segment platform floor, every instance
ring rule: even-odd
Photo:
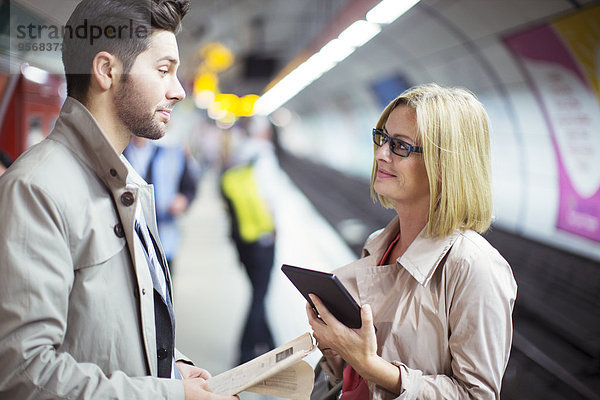
[[[207,171],[200,182],[198,196],[182,221],[183,242],[174,269],[174,294],[176,321],[176,344],[178,349],[194,360],[196,364],[208,370],[214,375],[232,368],[239,355],[238,345],[250,297],[250,285],[244,270],[239,264],[234,247],[228,236],[228,222],[224,205],[219,195],[217,174],[213,171]],[[282,172],[276,221],[278,226],[275,259],[270,286],[266,301],[267,312],[276,344],[280,345],[310,330],[305,313],[305,301],[279,269],[282,263],[330,270],[356,259],[353,253],[290,180]],[[321,353],[316,351],[306,358],[314,366]]]

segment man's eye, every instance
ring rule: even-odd
[[[162,75],[166,75],[168,72],[168,70],[166,69],[159,69],[159,73]]]

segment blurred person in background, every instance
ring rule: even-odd
[[[158,231],[168,265],[172,275],[174,271],[174,260],[181,242],[178,219],[188,208],[196,196],[197,184],[197,177],[191,166],[191,160],[181,146],[160,146],[154,142],[142,137],[134,137],[123,153],[133,167],[144,179],[147,183],[153,185],[155,199]]]
[[[152,187],[146,184],[120,153],[135,135],[157,140],[164,135],[172,108],[186,96],[177,76],[179,53],[175,34],[189,8],[189,0],[84,0],[77,5],[66,25],[72,32],[84,26],[94,27],[102,33],[92,42],[84,34],[64,35],[62,51],[68,94],[52,133],[18,158],[0,180],[0,361],[0,399],[196,399],[235,400],[235,396],[219,396],[211,393],[206,381],[211,374],[195,365],[175,348],[175,327],[170,276],[157,230]],[[116,27],[124,27],[122,37]]]
[[[361,305],[362,328],[350,330],[333,317],[317,297],[313,299],[321,319],[307,306],[307,314],[319,347],[325,356],[322,366],[334,378],[343,379],[341,400],[406,398],[411,399],[499,399],[502,379],[509,357],[513,334],[512,313],[517,289],[510,265],[481,235],[490,227],[492,208],[490,174],[489,132],[486,113],[481,103],[467,90],[429,84],[408,89],[385,108],[373,132],[374,160],[371,181],[371,195],[385,207],[395,209],[397,216],[384,228],[372,234],[365,244],[361,259],[334,271]]]
[[[1,177],[8,168],[9,168],[12,163],[12,159],[8,156],[8,154],[0,150],[0,175]]]
[[[272,129],[271,124],[266,117],[252,117],[247,123],[247,136],[241,131],[239,137],[232,141],[226,163],[226,168],[221,177],[221,190],[226,203],[231,225],[231,236],[234,243],[241,263],[245,269],[252,287],[252,296],[240,342],[240,363],[244,363],[275,347],[272,333],[267,319],[265,307],[265,298],[269,285],[275,254],[275,236],[276,230],[274,214],[279,167],[271,140]]]

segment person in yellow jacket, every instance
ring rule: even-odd
[[[269,126],[255,120],[248,125],[250,137],[243,141],[233,156],[233,166],[223,172],[221,179],[221,191],[228,207],[231,224],[231,236],[234,242],[241,262],[246,270],[252,286],[252,299],[246,319],[240,345],[240,363],[246,362],[275,347],[272,333],[268,323],[265,308],[265,297],[269,284],[275,252],[275,225],[272,210],[268,200],[269,196],[264,184],[265,176],[260,172],[274,168],[270,160],[274,160],[272,145],[265,135]],[[265,164],[272,165],[268,168]]]

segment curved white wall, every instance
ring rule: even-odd
[[[600,242],[557,229],[560,190],[556,150],[541,107],[519,61],[504,42],[504,38],[546,23],[552,23],[562,16],[582,11],[573,7],[588,2],[559,0],[502,1],[498,0],[424,0],[340,64],[317,80],[284,106],[294,113],[293,121],[282,129],[282,144],[290,151],[352,174],[369,176],[372,156],[370,133],[382,109],[372,89],[373,82],[388,76],[401,75],[410,85],[433,81],[446,85],[466,86],[479,97],[489,113],[492,131],[493,181],[496,223],[503,228],[600,261]],[[594,162],[600,169],[600,154],[593,153]],[[594,126],[594,135],[600,136],[600,126]]]

